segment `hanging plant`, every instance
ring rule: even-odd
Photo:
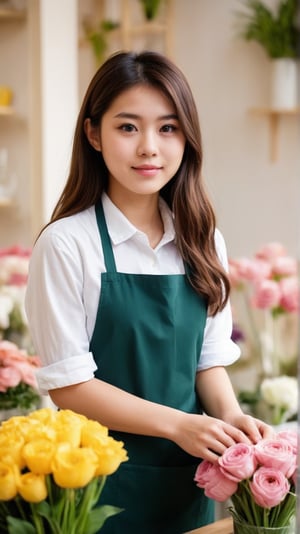
[[[141,3],[143,7],[144,14],[147,20],[152,20],[156,17],[161,1],[162,0],[140,0]]]
[[[113,30],[119,27],[119,23],[111,20],[104,20],[96,27],[90,27],[86,22],[84,26],[86,38],[91,45],[96,60],[99,65],[103,62],[104,56],[107,49],[107,34]]]

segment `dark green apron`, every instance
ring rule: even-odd
[[[197,295],[188,282],[186,275],[146,275],[121,273],[117,272],[111,244],[101,202],[96,209],[97,221],[101,238],[107,272],[101,274],[101,292],[95,326],[90,346],[98,367],[96,374],[98,378],[140,397],[190,413],[201,413],[195,390],[195,379],[198,360],[201,349],[206,318],[206,305],[204,300]],[[115,439],[124,441],[129,458],[113,475],[108,477],[101,499],[102,503],[113,504],[126,510],[108,519],[100,534],[180,534],[213,521],[213,505],[196,485],[193,479],[199,460],[189,455],[170,440],[118,432],[109,432]]]

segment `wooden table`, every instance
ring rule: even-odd
[[[230,517],[218,521],[203,527],[196,529],[184,534],[233,534],[233,527],[232,518]]]

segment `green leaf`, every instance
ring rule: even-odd
[[[297,0],[281,0],[278,6],[277,13],[274,13],[259,0],[244,0],[242,3],[248,11],[238,12],[239,22],[241,27],[240,36],[249,41],[255,41],[260,44],[271,58],[282,58],[287,57],[294,58],[299,56],[298,42],[300,34],[297,24]]]
[[[30,523],[24,520],[18,519],[8,515],[7,520],[8,526],[8,530],[9,534],[37,534],[35,527]]]
[[[114,506],[108,505],[103,505],[97,508],[96,508],[90,512],[86,526],[84,530],[84,534],[93,534],[97,533],[99,529],[103,526],[104,522],[110,517],[119,513],[123,511],[123,509]],[[78,534],[81,533],[80,528],[78,530]]]
[[[54,508],[50,506],[48,502],[44,501],[41,502],[35,505],[37,513],[46,520],[51,528],[51,534],[60,534],[61,532],[59,524],[55,517],[54,510]]]
[[[16,408],[25,409],[35,409],[39,405],[40,401],[40,396],[35,388],[23,382],[20,382],[17,386],[13,387],[9,387],[5,392],[0,392],[0,409],[3,410]]]
[[[259,391],[256,390],[254,391],[243,390],[238,393],[238,399],[240,403],[251,404],[251,405],[255,404],[260,400],[260,396]]]

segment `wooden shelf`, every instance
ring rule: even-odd
[[[0,209],[2,208],[13,207],[14,203],[14,201],[10,198],[0,197]]]
[[[279,122],[282,117],[300,116],[300,106],[292,109],[286,109],[264,108],[251,108],[250,113],[257,116],[265,116],[269,120],[270,136],[270,159],[273,163],[277,160],[278,156],[278,138]]]
[[[132,3],[128,0],[121,0],[121,22],[119,30],[120,32],[122,43],[122,47],[129,50],[134,48],[133,39],[136,37],[154,35],[160,35],[164,41],[163,52],[167,55],[172,56],[173,52],[173,33],[174,11],[174,0],[165,0],[164,11],[164,15],[161,21],[156,19],[149,21],[142,22],[138,24],[134,24],[132,14]]]
[[[1,106],[0,104],[0,116],[11,116],[15,114],[15,109],[10,106]]]
[[[158,24],[154,22],[145,22],[147,23],[137,25],[132,27],[129,32],[132,35],[154,34],[158,34],[166,32],[167,28],[167,25],[163,24]]]
[[[0,20],[6,21],[13,20],[24,20],[26,17],[26,11],[9,8],[0,8]]]

